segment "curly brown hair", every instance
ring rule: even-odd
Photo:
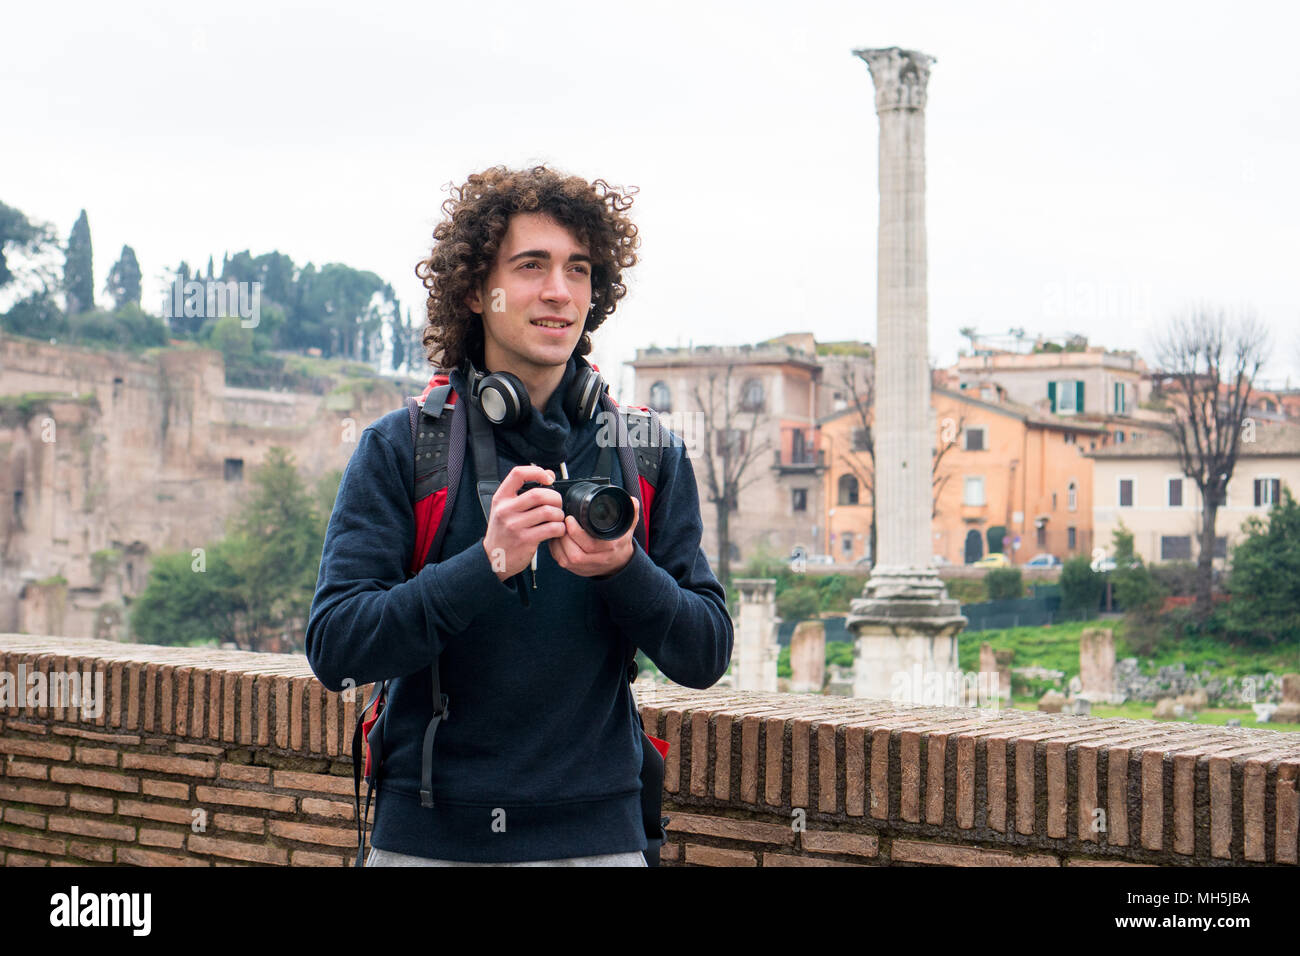
[[[481,288],[494,263],[513,213],[542,212],[572,231],[577,241],[588,246],[592,261],[592,305],[574,354],[584,356],[591,352],[591,335],[615,310],[618,301],[627,294],[622,271],[637,264],[638,230],[626,214],[637,187],[615,189],[601,178],[591,182],[538,165],[526,170],[511,170],[501,165],[470,175],[464,186],[450,188],[451,197],[441,207],[446,217],[433,231],[434,246],[429,256],[417,264],[415,272],[428,290],[427,323],[422,340],[429,363],[447,370],[459,366],[467,356],[481,363],[484,341],[482,318],[464,303],[468,292]]]

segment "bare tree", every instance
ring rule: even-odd
[[[1216,519],[1237,462],[1253,382],[1267,354],[1267,329],[1250,310],[1231,318],[1219,307],[1200,307],[1170,320],[1156,338],[1154,354],[1160,366],[1159,388],[1172,404],[1172,421],[1161,426],[1175,441],[1182,471],[1195,482],[1201,493],[1202,507],[1197,568],[1195,614],[1203,620],[1211,611]]]
[[[703,418],[703,459],[708,501],[714,503],[718,548],[719,580],[725,590],[730,584],[730,512],[738,503],[740,491],[764,477],[756,471],[748,481],[743,479],[751,465],[771,449],[771,441],[765,434],[760,441],[754,441],[760,427],[769,420],[762,410],[767,402],[746,402],[731,386],[736,365],[729,363],[721,377],[716,369],[708,372],[703,392],[698,382],[692,391],[696,406]]]

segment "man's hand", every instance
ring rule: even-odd
[[[632,559],[634,548],[633,538],[639,514],[639,501],[633,496],[634,520],[632,526],[622,537],[612,540],[601,540],[592,537],[583,530],[574,517],[568,516],[564,517],[565,531],[563,537],[552,538],[548,543],[553,558],[558,565],[581,577],[608,577],[621,571]]]
[[[564,535],[566,530],[561,494],[551,488],[534,488],[520,495],[518,490],[527,481],[537,481],[549,485],[555,481],[554,472],[532,465],[511,468],[493,496],[483,545],[497,577],[502,583],[528,566],[541,541]]]

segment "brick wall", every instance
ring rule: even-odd
[[[671,742],[665,782],[665,810],[672,818],[664,863],[722,866],[1228,864],[1296,864],[1300,809],[1300,734],[1002,711],[898,709],[883,701],[653,687],[638,690],[646,730]],[[355,846],[349,734],[366,689],[352,703],[322,689],[301,656],[253,654],[0,634],[0,670],[103,672],[107,704],[92,720],[71,709],[0,707],[0,863],[7,865],[162,864],[207,865],[346,865]]]

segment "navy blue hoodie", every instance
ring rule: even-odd
[[[641,734],[623,664],[629,638],[671,681],[706,689],[726,672],[735,636],[723,593],[700,546],[702,523],[694,471],[679,437],[665,449],[649,521],[649,555],[636,543],[630,564],[607,579],[583,578],[555,564],[546,541],[537,550],[537,584],[525,609],[514,589],[497,579],[482,544],[487,525],[474,491],[476,477],[468,450],[440,559],[407,580],[406,569],[414,548],[413,454],[407,410],[402,407],[366,427],[346,468],[327,530],[318,582],[306,630],[306,655],[315,674],[330,691],[392,678],[384,727],[385,755],[379,783],[372,843],[378,848],[412,855],[471,862],[507,862],[595,855],[646,849],[640,806]],[[574,427],[562,409],[562,396],[577,370],[572,357],[543,414],[536,410],[515,432],[497,428],[498,480],[516,465],[534,463],[577,478],[595,474],[599,416]],[[449,697],[449,715],[436,732],[432,781],[434,809],[419,803],[420,744],[432,711],[429,665],[439,655],[442,689]],[[450,376],[459,396],[468,394],[458,370]],[[617,465],[612,482],[628,487]]]

